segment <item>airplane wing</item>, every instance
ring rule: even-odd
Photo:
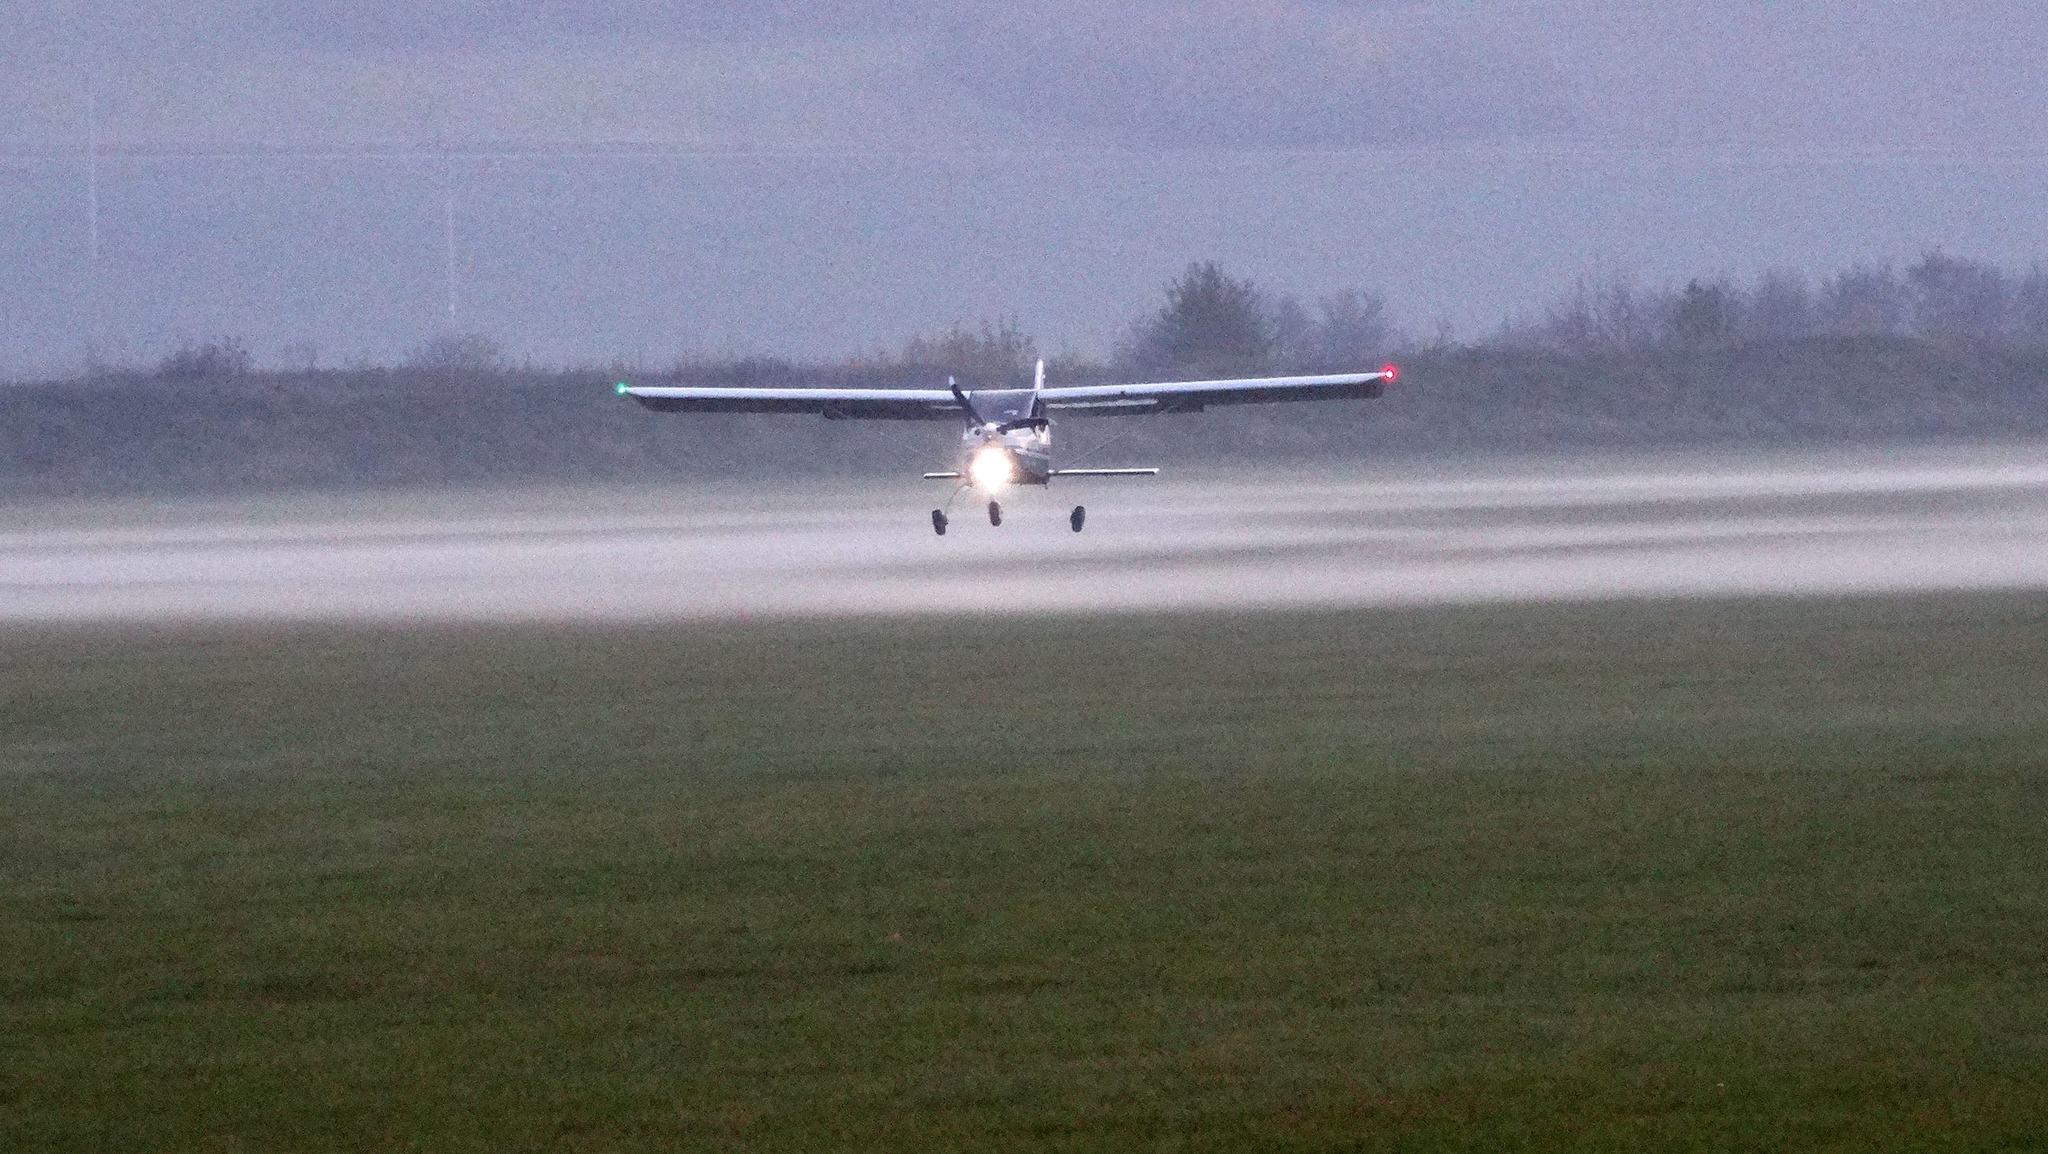
[[[890,389],[815,387],[787,387],[783,388],[631,386],[621,382],[616,389],[619,395],[630,396],[647,408],[667,412],[776,413],[815,414],[831,419],[960,420],[961,410],[951,391],[940,389]]]
[[[1046,387],[1040,394],[1048,410],[1076,416],[1154,414],[1198,412],[1211,405],[1379,397],[1398,374],[1394,365],[1388,365],[1376,371],[1360,373],[1086,386]]]

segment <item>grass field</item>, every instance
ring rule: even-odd
[[[462,632],[7,632],[0,645],[0,1148],[11,1149],[1476,1149],[2037,1149],[2048,1142],[2048,596],[2002,595],[1840,603],[1770,602],[1293,614]]]

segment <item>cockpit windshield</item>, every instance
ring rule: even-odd
[[[972,395],[974,406],[984,419],[998,423],[1028,418],[1034,415],[1031,410],[1034,393],[1031,389],[975,391]]]

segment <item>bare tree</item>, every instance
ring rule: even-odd
[[[278,366],[285,371],[299,371],[311,373],[318,369],[319,347],[313,341],[301,341],[287,344],[280,348],[278,355]]]
[[[1293,295],[1279,296],[1268,313],[1268,330],[1272,340],[1271,366],[1290,371],[1337,371],[1354,370],[1378,364],[1394,343],[1395,337],[1383,296],[1365,290],[1350,290],[1321,297],[1314,315]]]
[[[1672,339],[1682,345],[1694,347],[1720,345],[1730,343],[1738,335],[1741,313],[1740,293],[1725,279],[1704,282],[1694,278],[1668,304],[1668,324]]]
[[[1377,293],[1360,289],[1325,296],[1320,302],[1317,332],[1319,361],[1315,367],[1332,370],[1358,369],[1373,366],[1390,351],[1396,339],[1385,298]]]
[[[1822,290],[1822,311],[1826,326],[1833,333],[1846,336],[1895,334],[1903,331],[1909,310],[1908,293],[1889,264],[1875,266],[1860,264],[1830,279]]]
[[[1817,320],[1813,294],[1804,275],[1792,271],[1774,270],[1763,273],[1758,279],[1743,315],[1743,331],[1749,339],[1763,341],[1795,340],[1812,336],[1816,330]]]
[[[984,321],[978,332],[957,325],[944,334],[932,337],[915,337],[905,344],[901,359],[905,364],[927,366],[982,383],[1014,383],[1017,378],[1028,376],[1038,355],[1035,339],[1021,330],[1014,318],[1003,318],[993,323]]]
[[[1267,329],[1270,340],[1269,362],[1283,371],[1313,370],[1322,363],[1322,355],[1319,326],[1298,298],[1291,294],[1283,294],[1273,301],[1267,316]]]
[[[2048,345],[2048,269],[2036,263],[2014,288],[2010,322],[2010,326],[2016,339],[2029,345]]]
[[[1574,354],[1624,351],[1654,345],[1664,329],[1662,314],[1668,310],[1653,295],[1644,293],[1632,283],[1621,279],[1599,282],[1581,279],[1567,296],[1550,306],[1540,327],[1541,343]]]
[[[1999,335],[2005,328],[2009,291],[2004,273],[1992,266],[1931,251],[1907,271],[1906,278],[1911,294],[1913,329],[1918,335],[1930,338],[1982,339]]]

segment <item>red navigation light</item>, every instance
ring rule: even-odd
[[[1386,383],[1391,384],[1395,383],[1398,379],[1399,371],[1396,365],[1392,363],[1389,363],[1384,365],[1380,371],[1384,374]]]

